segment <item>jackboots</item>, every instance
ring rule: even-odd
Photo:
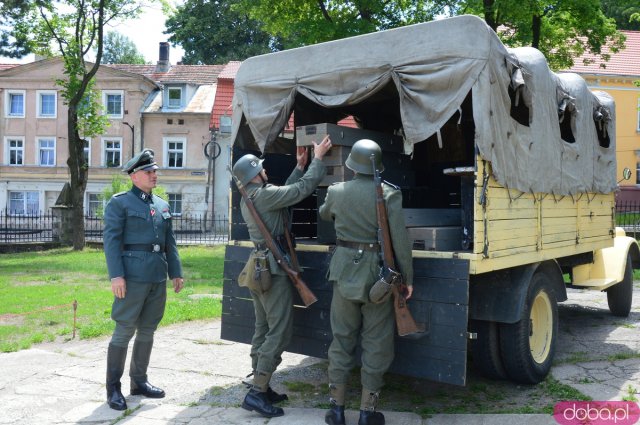
[[[272,404],[276,404],[288,400],[287,394],[280,394],[275,392],[269,385],[266,392],[269,400]],[[247,381],[242,381],[247,387],[252,388],[253,384]],[[255,370],[253,372],[246,376],[246,378],[252,377],[256,373]]]
[[[375,411],[379,397],[379,392],[370,390],[363,388],[361,396],[360,416],[359,417],[358,425],[385,425],[385,420],[384,415],[380,412]]]
[[[242,408],[251,411],[255,411],[261,415],[261,416],[270,418],[284,415],[283,409],[278,407],[274,407],[267,394],[270,379],[272,374],[258,371],[257,370],[254,374],[252,387],[247,394],[242,404]]]
[[[109,344],[108,348],[107,359],[106,384],[107,400],[109,407],[115,410],[126,410],[127,406],[126,401],[121,391],[121,384],[120,380],[123,374],[127,352],[127,348],[120,347]]]
[[[329,386],[331,408],[325,413],[325,423],[332,425],[345,425],[345,414],[344,416],[346,385],[344,384],[336,384],[330,383]]]
[[[131,380],[130,385],[131,395],[142,395],[149,398],[161,398],[165,397],[165,392],[161,389],[152,385],[148,382],[147,373],[153,342],[154,341],[140,341],[136,340],[133,347],[132,356],[129,373]]]

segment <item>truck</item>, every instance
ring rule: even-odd
[[[458,16],[249,58],[240,65],[235,81],[232,136],[234,160],[246,153],[262,155],[271,180],[283,182],[295,165],[295,148],[330,134],[334,146],[325,160],[329,172],[314,194],[291,210],[302,277],[319,300],[306,309],[298,300],[295,310],[294,337],[287,351],[326,359],[331,337],[329,314],[332,287],[325,277],[335,241],[332,224],[317,218],[328,185],[351,177],[343,162],[354,142],[363,138],[375,140],[383,149],[384,178],[402,189],[405,219],[412,246],[415,291],[407,304],[415,320],[426,327],[420,338],[395,337],[395,359],[389,372],[457,385],[465,385],[469,363],[484,376],[528,384],[538,383],[549,374],[558,339],[558,303],[568,300],[568,287],[605,293],[611,314],[624,317],[630,313],[633,289],[633,269],[640,265],[640,250],[635,239],[616,226],[615,193],[618,186],[615,135],[615,104],[607,93],[589,90],[579,74],[551,72],[543,55],[533,47],[507,48],[479,17]],[[230,238],[225,254],[221,338],[249,344],[253,331],[253,306],[248,292],[235,282],[253,247],[239,210],[239,194],[231,185]]]

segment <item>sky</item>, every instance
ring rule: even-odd
[[[141,15],[138,19],[107,27],[106,31],[116,31],[126,36],[135,44],[137,48],[145,57],[146,61],[154,64],[158,61],[159,53],[159,42],[168,41],[169,34],[162,34],[165,29],[164,23],[166,19],[159,5],[145,6]],[[170,63],[175,64],[181,60],[184,53],[183,49],[178,46],[171,46],[169,55]],[[14,59],[0,56],[0,63],[28,63],[34,61],[34,55],[29,55],[21,59]],[[173,0],[172,4],[182,3],[182,0]]]

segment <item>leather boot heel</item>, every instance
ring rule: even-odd
[[[333,405],[331,409],[326,412],[325,417],[325,423],[329,425],[345,425],[344,406]]]
[[[242,404],[242,408],[249,411],[255,411],[264,417],[268,418],[281,416],[285,415],[283,409],[272,405],[269,401],[266,392],[260,392],[252,388],[247,394]]]

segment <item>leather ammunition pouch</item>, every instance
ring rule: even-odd
[[[269,269],[268,250],[253,250],[245,266],[239,275],[237,280],[239,285],[247,287],[252,291],[261,294],[266,292],[272,287],[271,274]]]
[[[381,269],[380,274],[380,278],[374,283],[369,292],[369,300],[371,303],[378,304],[387,300],[391,294],[393,285],[396,284],[396,279],[402,279],[402,275],[395,271],[387,268],[387,270]]]

